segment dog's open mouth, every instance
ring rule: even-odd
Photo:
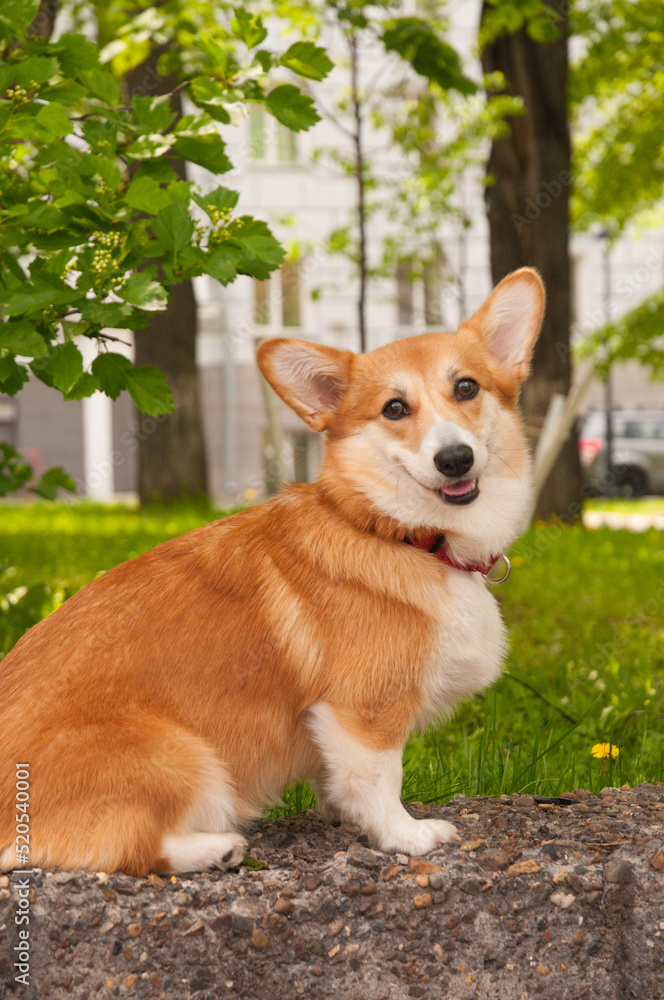
[[[440,488],[437,492],[446,503],[457,505],[464,505],[473,502],[479,494],[479,488],[478,481],[474,479],[465,479],[451,483]]]

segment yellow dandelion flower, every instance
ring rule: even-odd
[[[591,755],[596,758],[603,759],[610,757],[615,759],[619,754],[619,747],[608,743],[598,743],[591,748]]]
[[[253,501],[258,497],[258,493],[256,489],[249,487],[244,492],[244,498],[248,501]]]

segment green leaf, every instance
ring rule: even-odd
[[[0,66],[0,94],[3,94],[12,81],[14,76],[14,68],[10,63],[9,65],[5,64],[5,65]]]
[[[574,184],[572,194],[572,209],[577,229],[608,228],[613,238],[631,223],[651,225],[650,208],[660,204],[664,188],[664,162],[662,158],[661,125],[664,94],[664,75],[661,71],[662,23],[660,5],[653,2],[631,3],[626,0],[603,1],[574,8],[572,25],[582,37],[581,56],[570,68],[570,95],[574,113]],[[655,220],[660,210],[655,207]]]
[[[262,20],[259,15],[252,15],[242,7],[236,8],[236,16],[231,19],[231,30],[235,36],[245,42],[248,48],[252,48],[257,45],[263,42],[267,35],[267,29],[264,28]]]
[[[539,43],[546,44],[554,41],[559,37],[560,33],[553,16],[543,15],[530,20],[527,26],[527,32],[530,38]]]
[[[650,369],[651,378],[664,379],[664,352],[661,344],[662,330],[664,326],[664,291],[660,290],[614,322],[585,335],[575,347],[575,352],[581,359],[592,359],[596,370],[604,374],[615,364],[635,359],[642,367]],[[652,250],[650,257],[652,264],[659,263],[657,251]]]
[[[25,274],[23,270],[20,266],[16,258],[12,252],[5,250],[0,252],[0,258],[1,266],[4,267],[19,284],[23,284],[25,280]],[[13,283],[8,274],[3,278],[0,270],[0,281],[4,281],[8,289]]]
[[[142,412],[152,416],[175,412],[171,391],[165,380],[164,375],[156,368],[149,366],[131,367],[126,376],[127,388],[138,409]]]
[[[97,45],[81,34],[64,33],[52,47],[57,54],[63,74],[67,77],[78,78],[81,71],[92,69],[99,65],[99,50]]]
[[[255,53],[254,61],[259,63],[265,73],[267,73],[277,62],[276,56],[266,50],[260,50]]]
[[[238,264],[242,256],[241,250],[237,247],[227,244],[213,250],[206,256],[204,265],[207,273],[224,285],[227,285],[237,278]]]
[[[95,392],[100,390],[100,385],[98,379],[85,371],[76,381],[70,389],[63,393],[64,400],[79,400],[91,396]]]
[[[147,311],[159,311],[166,308],[168,300],[167,292],[159,282],[152,280],[149,271],[144,270],[133,274],[128,278],[122,288],[118,290],[118,295],[125,301]]]
[[[464,74],[459,56],[455,49],[444,41],[437,26],[430,21],[417,17],[404,17],[387,21],[381,37],[387,52],[394,51],[413,66],[416,72],[438,85],[444,90],[455,90],[464,94],[473,94],[478,90],[477,84]]]
[[[193,278],[205,273],[205,252],[199,247],[190,244],[181,251],[177,256],[177,266],[180,271],[187,271],[187,277]],[[174,275],[173,280],[178,280],[178,276]]]
[[[226,172],[232,168],[232,164],[225,153],[225,144],[217,132],[193,136],[176,137],[173,147],[174,153],[183,159],[197,164],[217,174]]]
[[[57,59],[38,56],[33,56],[14,64],[14,78],[16,82],[27,89],[32,84],[43,84],[57,75],[59,71],[59,65]]]
[[[217,67],[225,71],[228,65],[228,53],[218,42],[211,38],[206,36],[202,36],[196,39],[196,45],[213,63]]]
[[[93,374],[97,377],[102,392],[115,401],[121,391],[127,388],[127,373],[132,366],[128,358],[117,353],[101,353],[93,362],[91,368]]]
[[[117,126],[110,121],[106,121],[95,116],[84,121],[82,127],[83,136],[94,152],[107,156],[112,155],[115,151],[118,143]]]
[[[316,46],[312,41],[300,41],[293,44],[280,58],[280,63],[284,66],[301,76],[319,81],[325,78],[334,66],[323,48]]]
[[[68,78],[48,84],[41,88],[40,95],[44,100],[51,101],[57,101],[65,107],[70,107],[75,106],[86,100],[88,93],[87,88],[71,79]]]
[[[165,132],[171,125],[176,117],[170,102],[170,96],[149,97],[138,94],[132,98],[132,107],[137,122],[143,130],[152,133],[158,133]]]
[[[36,114],[36,119],[48,132],[53,139],[62,136],[67,135],[73,132],[73,126],[63,106],[57,102],[52,102],[41,107],[40,111]]]
[[[198,76],[191,80],[190,85],[192,95],[197,103],[213,104],[217,103],[221,104],[225,101],[227,88],[221,81],[208,76]]]
[[[283,124],[294,131],[306,130],[320,120],[311,98],[305,95],[293,85],[284,84],[276,87],[265,97],[265,105],[269,112]]]
[[[0,348],[25,357],[36,358],[49,354],[49,346],[36,330],[33,324],[26,322],[9,322],[0,324]]]
[[[15,358],[12,354],[8,354],[0,358],[0,392],[8,395],[13,396],[21,389],[24,383],[28,381],[29,377],[28,369],[23,365],[17,363]]]
[[[233,231],[233,241],[239,245],[242,254],[237,264],[238,272],[263,280],[285,260],[286,254],[285,250],[273,236],[269,228],[265,222],[244,216],[239,220],[242,224],[241,228]]]
[[[76,485],[71,477],[67,474],[63,468],[59,467],[52,467],[43,474],[35,485],[30,486],[30,491],[37,495],[49,500],[55,500],[60,489],[76,493]]]
[[[49,385],[65,393],[72,389],[75,384],[83,374],[83,361],[81,353],[72,341],[52,347],[48,357],[37,359],[30,366],[39,379]]]
[[[557,24],[560,19],[560,15],[553,5],[549,5],[540,0],[490,0],[484,5],[478,37],[480,51],[501,36],[515,33],[525,27],[528,34],[534,41],[545,43],[555,40],[560,34]],[[596,3],[588,8],[596,7],[600,17],[610,19],[603,3]]]
[[[216,189],[204,194],[194,194],[194,199],[199,206],[209,214],[211,210],[227,211],[235,208],[239,199],[239,193],[219,185]]]
[[[122,172],[115,161],[105,156],[89,153],[87,159],[87,165],[94,174],[98,174],[106,184],[109,189],[114,190],[118,188],[123,178]]]
[[[87,299],[81,305],[80,311],[83,319],[98,326],[110,328],[122,328],[136,329],[133,319],[134,311],[130,305],[126,303],[116,302],[104,303],[94,299]]]
[[[142,160],[161,157],[168,152],[174,142],[175,138],[174,134],[163,135],[159,133],[140,135],[131,145],[125,154],[128,160]]]
[[[5,496],[9,493],[14,492],[23,487],[32,475],[32,468],[23,458],[8,442],[0,441],[0,496]]]
[[[17,38],[21,38],[26,35],[29,27],[38,11],[39,0],[3,0],[0,10],[0,37],[5,42],[10,42]]]
[[[133,208],[153,214],[157,213],[171,202],[171,197],[156,180],[146,175],[133,178],[124,196],[124,201]]]
[[[228,89],[219,81],[203,76],[192,79],[190,87],[190,94],[195,104],[205,110],[212,118],[225,124],[229,124],[231,120],[225,106],[229,101]]]
[[[150,159],[140,165],[137,169],[134,175],[134,179],[149,177],[162,185],[179,181],[179,176],[168,162],[164,160],[156,160]]]
[[[37,277],[32,285],[28,284],[26,288],[11,295],[5,303],[5,312],[10,316],[39,311],[54,305],[61,305],[76,301],[80,296],[80,292],[65,285],[56,279],[52,283]]]
[[[112,107],[117,107],[120,100],[120,89],[118,83],[110,71],[102,66],[99,66],[92,69],[81,72],[78,76],[79,80],[86,85],[91,93],[96,97]]]
[[[195,230],[193,221],[185,204],[180,201],[176,201],[160,211],[152,223],[152,228],[155,236],[164,249],[176,254],[189,245]]]

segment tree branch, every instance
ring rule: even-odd
[[[351,63],[351,88],[355,128],[353,139],[355,146],[355,168],[357,184],[357,205],[359,236],[359,272],[360,286],[358,302],[358,316],[360,339],[360,349],[363,354],[366,350],[366,304],[367,258],[365,188],[363,138],[363,118],[359,90],[359,56],[356,36],[352,31],[348,38]]]

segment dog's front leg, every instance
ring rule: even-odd
[[[321,701],[311,706],[308,712],[308,725],[325,764],[325,798],[346,820],[359,825],[368,836],[372,845],[384,852],[401,852],[412,855],[424,855],[442,843],[460,839],[455,826],[443,820],[414,820],[404,808],[400,798],[402,778],[402,747],[389,746],[388,733],[367,732],[365,722],[344,709],[342,721],[332,706]]]

